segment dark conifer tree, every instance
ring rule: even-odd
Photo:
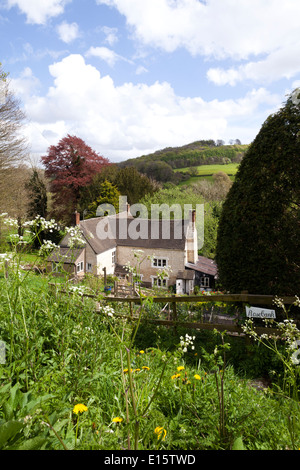
[[[33,218],[39,215],[44,218],[48,217],[47,216],[47,204],[48,200],[47,195],[47,191],[45,183],[39,174],[38,169],[33,169],[32,173],[28,181],[25,186],[27,190],[29,195],[28,212],[28,217]]]
[[[237,294],[245,289],[250,293],[281,295],[294,295],[300,292],[300,138],[300,101],[294,92],[277,112],[267,118],[240,165],[238,173],[224,203],[219,225],[216,255],[220,282],[224,289]]]

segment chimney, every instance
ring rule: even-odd
[[[197,238],[196,221],[196,210],[190,210],[189,213],[189,223],[187,231],[187,238],[186,242],[187,242],[186,248],[187,262],[192,264],[196,264],[198,257],[198,242]]]
[[[196,218],[196,210],[194,209],[195,210],[190,210],[189,213],[189,221],[192,228],[195,228]]]
[[[75,226],[79,225],[80,223],[80,214],[76,209],[75,214]]]

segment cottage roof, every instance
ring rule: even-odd
[[[118,245],[121,246],[156,249],[161,248],[176,250],[183,250],[185,246],[187,221],[181,220],[165,220],[157,219],[157,220],[126,217],[108,216],[104,218],[97,218],[87,219],[80,222],[80,227],[85,238],[93,249],[95,253],[99,254]]]
[[[157,249],[184,250],[186,239],[186,221],[182,220],[146,219],[137,218],[132,220],[129,219],[122,223],[127,225],[121,225],[121,222],[117,223],[116,237],[118,246],[124,246],[129,247]]]
[[[179,271],[177,275],[176,279],[189,280],[194,280],[195,276],[195,272],[192,270],[185,270],[183,271]]]
[[[197,262],[194,264],[190,263],[186,264],[186,267],[195,271],[202,272],[206,274],[211,275],[215,277],[217,276],[217,266],[214,260],[201,256],[199,256]]]
[[[80,221],[80,228],[84,238],[96,254],[100,254],[110,249],[120,246],[144,249],[148,248],[153,250],[158,249],[185,250],[186,235],[188,224],[188,220],[145,219],[139,218],[135,218],[122,212],[116,215],[104,217],[97,217]],[[54,251],[48,259],[50,261],[59,261],[63,255],[65,258],[65,262],[71,263],[74,258],[75,251],[71,259],[72,252],[68,246],[70,236],[68,233],[60,243],[60,249]],[[77,251],[77,258],[81,251]]]
[[[82,252],[84,248],[80,248],[72,249],[69,247],[60,246],[60,247],[55,249],[48,257],[48,261],[53,262],[59,263],[61,262],[65,264],[74,264]]]

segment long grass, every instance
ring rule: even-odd
[[[94,303],[75,294],[67,296],[49,288],[47,276],[41,277],[38,283],[32,274],[25,278],[11,274],[8,278],[1,278],[0,337],[6,348],[6,360],[0,367],[1,378],[0,399],[0,429],[7,438],[0,441],[1,449],[17,448],[106,450],[139,449],[185,450],[232,449],[238,445],[248,449],[290,449],[299,447],[299,408],[297,402],[281,398],[269,389],[262,392],[249,385],[249,381],[238,376],[231,365],[225,363],[226,341],[219,341],[217,350],[209,354],[196,335],[184,353],[180,347],[180,334],[185,335],[185,331],[174,332],[161,328],[152,335],[155,339],[142,349],[141,337],[137,335],[132,343],[136,324],[119,320],[103,313],[96,313]],[[77,404],[83,404],[87,409],[77,414],[72,411]],[[293,417],[293,440],[289,427]],[[164,335],[169,346],[164,347]]]
[[[225,333],[210,332],[205,338],[198,330],[192,338],[189,331],[157,327],[147,323],[146,318],[157,313],[149,298],[141,293],[142,305],[136,307],[132,319],[116,316],[128,313],[126,305],[110,306],[98,282],[69,287],[67,277],[53,278],[49,275],[28,270],[25,265],[29,261],[36,265],[35,260],[17,251],[8,262],[3,262],[0,276],[0,449],[85,450],[228,450],[232,449],[267,450],[296,449],[300,447],[300,415],[298,395],[285,392],[297,388],[299,375],[284,358],[283,381],[279,377],[282,370],[275,361],[282,353],[276,342],[267,363],[278,371],[277,388],[256,389],[247,377],[240,349],[232,350],[233,345]],[[97,293],[97,301],[82,295],[82,289],[89,289]],[[249,348],[245,355],[254,363],[259,350]],[[265,357],[270,348],[265,348],[260,354]],[[282,382],[287,388],[279,388]],[[64,292],[60,288],[63,282]]]

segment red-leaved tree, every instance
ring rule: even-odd
[[[79,207],[80,199],[80,190],[91,182],[94,175],[100,172],[105,166],[110,165],[109,160],[99,155],[81,139],[75,136],[67,135],[56,146],[52,145],[48,150],[48,154],[41,159],[45,167],[45,175],[50,181],[50,189],[53,198],[52,209],[52,214],[56,219],[69,224],[73,222],[75,210]]]

